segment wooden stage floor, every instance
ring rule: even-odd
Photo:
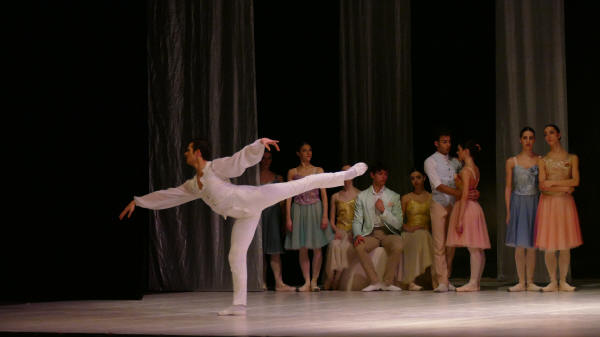
[[[250,292],[247,317],[218,317],[215,312],[228,306],[232,297],[230,292],[196,292],[148,294],[140,301],[101,300],[44,302],[0,305],[0,331],[3,335],[14,332],[30,335],[41,333],[59,334],[72,333],[84,334],[143,335],[253,336],[544,336],[600,336],[600,283],[581,284],[575,293],[508,293],[505,286],[487,286],[479,293],[447,293],[437,294],[430,291],[414,292],[340,292],[300,293]]]

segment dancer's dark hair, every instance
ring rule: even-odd
[[[301,148],[305,145],[307,145],[311,146],[312,149],[312,145],[307,141],[303,140],[301,141],[299,141],[296,146],[296,151],[299,152],[300,152]]]
[[[560,134],[561,131],[560,130],[558,126],[554,124],[548,124],[544,126],[544,130],[545,129],[548,127],[550,127],[554,128],[557,133]],[[559,140],[561,140],[562,136],[559,136]]]
[[[532,128],[528,126],[527,126],[523,128],[520,133],[520,137],[522,137],[524,133],[524,132],[529,131],[533,133],[535,137],[535,130]]]
[[[464,141],[457,143],[462,147],[463,151],[464,149],[468,149],[470,152],[471,157],[476,161],[482,149],[480,145],[479,145],[477,141],[471,139],[471,140]]]
[[[212,158],[211,145],[209,141],[205,139],[200,138],[196,138],[196,139],[191,140],[192,146],[193,151],[200,150],[203,159],[206,160],[211,160]]]
[[[371,165],[370,164],[369,171],[370,173],[375,174],[380,171],[386,171],[389,175],[390,171],[390,168],[381,162],[377,162]]]
[[[452,133],[449,129],[441,128],[442,129],[438,129],[434,136],[435,136],[434,142],[435,141],[439,141],[442,136],[447,136],[451,138],[452,138]]]

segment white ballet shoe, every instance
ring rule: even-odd
[[[218,312],[218,316],[245,316],[246,314],[246,306],[242,305],[233,305],[223,310]]]
[[[382,289],[384,286],[381,282],[379,283],[369,285],[361,290],[361,291],[365,292],[369,292],[373,291],[382,290]]]
[[[456,291],[456,287],[451,283],[448,283],[448,291]]]
[[[448,292],[449,288],[447,284],[440,284],[432,291],[439,293],[444,292]]]
[[[381,287],[381,290],[388,291],[402,291],[402,289],[392,284],[389,285]]]
[[[347,180],[351,180],[356,177],[362,175],[367,171],[368,167],[365,163],[361,162],[359,162],[352,166],[352,167],[345,171],[345,174],[344,179]]]

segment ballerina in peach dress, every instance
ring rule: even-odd
[[[577,209],[571,193],[574,187],[579,186],[578,156],[568,153],[560,144],[560,131],[556,125],[549,124],[544,129],[544,138],[551,148],[550,152],[538,161],[539,171],[539,185],[542,192],[538,206],[535,227],[535,247],[545,251],[545,260],[551,283],[541,289],[546,292],[559,291],[575,291],[574,287],[565,282],[570,263],[570,249],[577,247],[583,243],[581,233]],[[559,251],[558,264],[561,279],[557,283],[557,262],[556,251]]]
[[[483,250],[491,247],[484,214],[482,209],[478,201],[468,199],[469,191],[476,189],[480,179],[480,172],[474,161],[480,151],[480,145],[472,141],[468,141],[458,145],[458,153],[459,159],[465,163],[464,167],[460,172],[460,179],[462,182],[462,197],[455,203],[450,217],[446,245],[450,247],[464,247],[468,248],[470,255],[471,274],[468,283],[460,287],[456,288],[456,292],[480,291],[480,281],[485,263],[485,255]]]

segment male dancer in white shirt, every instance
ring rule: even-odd
[[[261,215],[262,210],[278,202],[315,188],[329,188],[343,185],[345,181],[363,174],[367,169],[366,163],[358,163],[348,170],[334,173],[325,173],[312,175],[290,182],[257,186],[235,185],[230,183],[229,178],[238,177],[249,167],[256,165],[262,158],[265,148],[269,151],[272,144],[279,152],[278,141],[267,138],[262,138],[247,146],[232,156],[211,160],[209,142],[202,140],[195,140],[189,143],[185,155],[187,164],[195,168],[196,175],[178,187],[161,190],[139,197],[135,197],[119,215],[120,220],[126,215],[130,217],[136,206],[157,210],[173,207],[200,198],[211,207],[213,211],[225,217],[229,216],[235,218],[231,236],[231,246],[228,258],[232,272],[233,288],[233,305],[217,314],[222,315],[245,315],[247,299],[247,272],[246,255]]]
[[[455,251],[455,247],[445,247],[449,219],[455,199],[461,197],[461,191],[456,188],[455,177],[461,167],[460,162],[455,158],[449,156],[451,145],[451,136],[449,131],[441,131],[434,142],[437,151],[424,161],[424,168],[430,182],[432,190],[432,202],[430,208],[430,214],[431,218],[434,254],[434,267],[438,285],[433,291],[440,292],[454,291],[455,287],[449,283],[449,278],[452,268],[452,263]],[[479,199],[479,193],[477,190],[469,193],[469,199]]]

